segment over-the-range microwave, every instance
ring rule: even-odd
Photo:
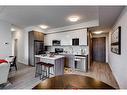
[[[61,45],[61,41],[59,40],[52,40],[52,45],[55,46],[60,46]]]

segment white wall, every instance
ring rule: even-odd
[[[17,61],[21,63],[24,63],[25,59],[25,55],[24,57],[25,53],[25,50],[24,52],[25,48],[25,44],[24,46],[25,39],[23,38],[25,37],[24,30],[22,29],[16,28],[15,30],[17,31],[13,32],[12,33],[12,55],[14,55],[14,40],[17,39],[17,45],[18,43],[17,48]]]
[[[6,22],[0,21],[0,58],[6,58],[4,57],[9,56],[12,54],[11,38],[11,34],[10,27],[11,29],[11,24],[10,24]],[[9,44],[4,44],[7,43]]]
[[[109,35],[109,63],[112,71],[121,89],[122,88],[126,88],[127,90],[127,7],[126,7],[121,14],[119,18],[113,28],[113,30],[117,29],[118,26],[121,26],[121,55],[118,55],[111,52],[110,47],[111,49],[110,43],[111,45],[111,32]]]
[[[93,35],[93,38],[104,37],[106,37],[106,63],[108,63],[108,54],[109,52],[108,51],[109,47],[108,49],[109,45],[109,37],[108,33],[104,33],[106,34],[101,34],[97,35],[99,34],[95,35],[97,34]]]
[[[28,32],[34,30],[39,32],[43,32],[42,31],[40,28],[36,27],[31,26],[33,27],[28,27],[24,29],[20,29],[16,27],[15,26],[16,30],[16,31],[12,33],[12,52],[14,55],[14,39],[18,39],[18,57],[17,55],[18,62],[28,65]]]

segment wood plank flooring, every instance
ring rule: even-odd
[[[30,89],[32,88],[41,82],[42,81],[38,78],[40,77],[35,78],[35,67],[28,66],[20,63],[19,65],[18,63],[18,71],[14,71],[16,70],[10,72],[9,77],[9,82],[11,82],[11,85],[6,87],[5,89]],[[65,74],[75,74],[79,75],[88,76],[104,82],[109,85],[115,88],[119,88],[119,87],[114,77],[108,64],[104,63],[102,63],[94,62],[90,71],[85,73],[86,72],[77,71],[69,69],[70,68],[65,69]]]
[[[75,74],[87,76],[91,77],[97,80],[99,80],[117,89],[119,89],[119,87],[115,79],[109,66],[108,63],[105,63],[93,62],[93,64],[90,71],[85,73],[83,72],[76,71],[69,69],[71,70],[67,69],[66,68],[65,73],[70,74]]]
[[[18,69],[17,71],[13,70],[9,73],[9,77],[8,81],[12,84],[8,86],[4,89],[32,89],[32,87],[33,87],[42,81],[39,79],[41,78],[37,77],[35,79],[35,67],[28,66],[20,63],[17,65]]]

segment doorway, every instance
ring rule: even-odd
[[[17,58],[18,53],[18,49],[17,51],[18,47],[18,39],[14,39],[14,56],[16,56]]]
[[[106,37],[101,37],[97,38],[92,38],[92,61],[101,62],[106,63]]]

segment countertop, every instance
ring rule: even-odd
[[[35,55],[35,57],[37,57],[41,58],[54,60],[59,59],[64,57],[65,56],[59,55],[54,55],[53,57],[40,55]]]
[[[59,53],[59,55],[74,55],[75,57],[79,57],[83,58],[89,56],[87,54],[85,55],[80,55],[68,53]]]

